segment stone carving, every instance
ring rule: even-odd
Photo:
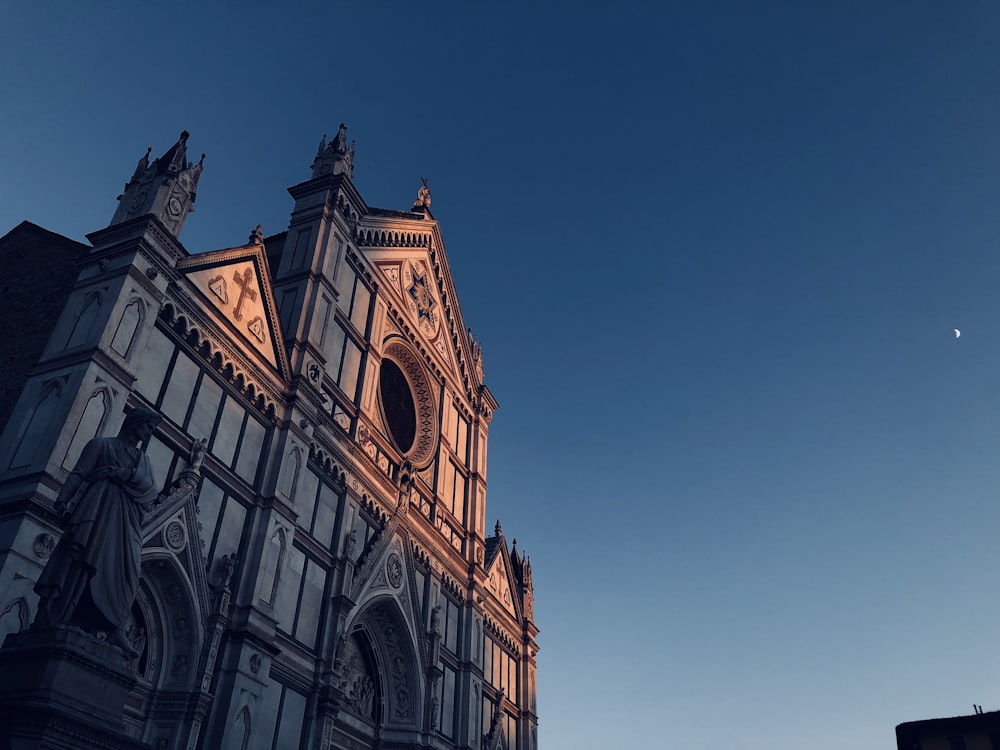
[[[193,441],[188,461],[192,471],[199,472],[207,454],[208,438],[204,437]]]
[[[440,616],[442,609],[440,604],[434,607],[431,611],[429,632],[434,635],[441,635],[440,622]]]
[[[255,245],[263,245],[264,236],[263,232],[262,225],[258,224],[254,230],[249,234],[249,243]]]
[[[432,695],[430,722],[431,729],[436,729],[438,726],[440,703],[439,687],[440,681],[440,677],[436,675],[432,681],[431,691]]]
[[[248,297],[251,302],[257,301],[257,293],[253,286],[253,271],[249,268],[245,268],[242,276],[234,269],[232,280],[236,284],[240,291],[235,305],[233,309],[233,314],[236,321],[239,322],[243,320],[242,310],[245,302]]]
[[[238,563],[235,553],[230,555],[223,555],[220,562],[222,567],[222,577],[219,583],[219,589],[228,589]]]
[[[187,674],[188,670],[188,657],[184,654],[180,654],[174,659],[171,670],[172,677],[180,677]]]
[[[126,631],[126,636],[135,654],[136,655],[130,657],[127,663],[129,667],[135,672],[138,668],[139,657],[145,648],[147,640],[147,634],[145,628],[137,623],[132,623]]]
[[[250,656],[249,662],[249,666],[251,673],[255,675],[259,673],[261,668],[262,662],[261,656],[255,653]]]
[[[484,738],[484,744],[487,750],[495,750],[500,747],[500,739],[502,731],[502,706],[505,695],[505,689],[501,688],[497,695],[494,705],[489,729]]]
[[[166,593],[167,601],[171,604],[179,604],[183,598],[182,592],[179,585],[173,583],[168,589]]]
[[[352,528],[345,540],[344,553],[347,558],[353,560],[353,556],[357,545],[358,537],[357,528]]]
[[[431,196],[428,184],[428,180],[426,178],[420,177],[422,184],[418,191],[418,196],[412,207],[414,209],[429,209],[431,204]]]
[[[175,520],[168,524],[164,532],[164,539],[168,548],[176,552],[182,550],[186,543],[186,534],[183,526],[179,521]]]
[[[348,147],[346,137],[347,127],[341,122],[336,136],[328,144],[324,135],[312,165],[312,174],[313,178],[329,174],[345,174],[348,178],[352,178],[355,161],[355,145],[353,140]]]
[[[248,322],[247,327],[249,331],[260,344],[266,343],[266,331],[264,323],[260,316],[256,316]]]
[[[391,553],[387,561],[386,572],[389,584],[394,588],[398,588],[402,585],[403,571],[402,562],[400,558],[396,553]]]
[[[52,553],[56,545],[54,538],[49,533],[40,533],[35,539],[33,543],[33,551],[36,556],[41,559],[47,559]]]
[[[207,283],[210,290],[224,304],[228,304],[229,300],[226,281],[221,274],[210,279]]]
[[[352,686],[349,696],[352,708],[359,714],[363,716],[369,716],[372,711],[372,705],[374,694],[374,684],[372,680],[368,675],[357,677]]]
[[[132,656],[137,655],[124,630],[139,582],[142,521],[145,507],[155,501],[157,496],[151,465],[137,443],[148,440],[161,418],[158,413],[141,407],[129,413],[118,435],[112,438],[94,438],[86,444],[76,465],[57,496],[56,511],[65,514],[70,503],[75,500],[62,538],[55,548],[35,587],[40,599],[36,625],[74,624],[93,631],[110,632],[109,642]]]

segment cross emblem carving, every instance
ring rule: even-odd
[[[248,268],[244,270],[242,277],[238,272],[234,270],[233,280],[240,289],[239,296],[234,310],[234,314],[236,321],[243,321],[242,308],[245,300],[248,296],[251,302],[256,301],[257,297],[257,293],[251,286],[253,275],[251,269]]]

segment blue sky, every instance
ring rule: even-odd
[[[305,179],[319,138],[345,122],[357,144],[356,184],[371,206],[407,209],[427,176],[467,322],[483,345],[487,380],[501,404],[491,429],[489,511],[533,558],[539,627],[539,739],[543,750],[621,747],[788,749],[892,746],[895,723],[1000,708],[1000,560],[995,531],[1000,525],[1000,208],[1000,6],[990,2],[425,2],[274,4],[127,3],[103,2],[0,3],[0,233],[26,218],[75,239],[108,223],[123,182],[149,144],[162,153],[186,127],[192,153],[208,152],[197,204],[181,238],[195,252],[240,244],[259,221],[269,234],[284,229],[292,203],[284,188]]]

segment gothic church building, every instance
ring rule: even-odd
[[[25,222],[0,239],[3,341],[0,350],[0,637],[29,628],[38,602],[32,587],[61,532],[52,501],[89,438],[116,434],[129,408],[148,407],[164,415],[146,450],[163,491],[144,522],[141,582],[126,633],[141,656],[131,660],[135,681],[125,707],[125,733],[156,750],[239,750],[447,748],[537,750],[536,646],[531,565],[485,512],[488,429],[497,403],[483,379],[482,352],[465,326],[426,182],[409,211],[369,207],[353,183],[354,150],[342,125],[336,137],[321,143],[308,179],[288,189],[295,202],[287,231],[266,238],[259,227],[239,246],[192,254],[179,240],[204,164],[187,158],[187,132],[159,158],[141,157],[108,227],[90,234],[87,246]]]

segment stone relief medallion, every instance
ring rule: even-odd
[[[249,666],[251,673],[255,675],[259,673],[262,665],[262,660],[260,655],[254,652],[250,657],[249,662]]]
[[[51,554],[56,544],[54,539],[49,533],[40,533],[35,539],[33,543],[33,551],[36,556],[41,559],[47,559]]]
[[[184,527],[177,519],[169,523],[164,532],[164,539],[167,547],[176,553],[180,551],[186,546],[186,535]]]
[[[386,566],[386,571],[388,582],[392,587],[397,589],[401,587],[403,576],[403,567],[401,558],[395,553],[391,553],[388,558]]]
[[[440,320],[439,307],[433,289],[433,280],[422,263],[409,261],[403,264],[402,285],[407,306],[411,314],[415,319],[421,332],[427,336],[431,336],[437,331]]]

